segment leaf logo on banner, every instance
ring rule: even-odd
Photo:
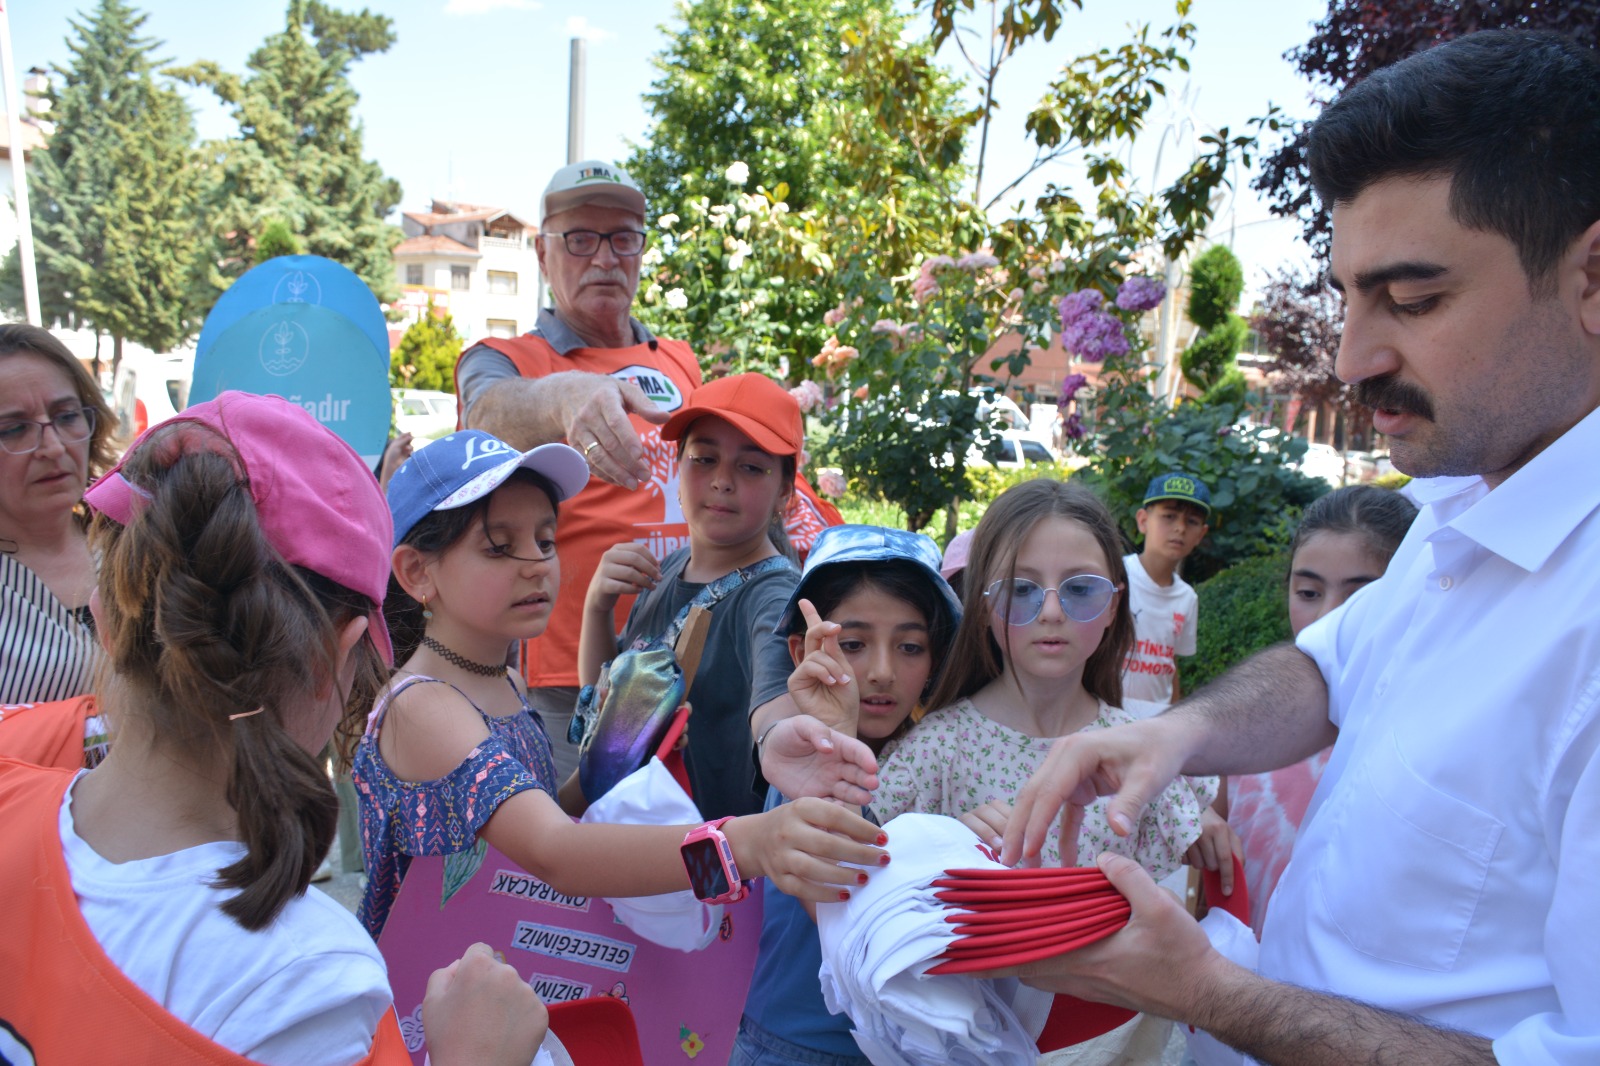
[[[276,376],[286,376],[295,372],[305,363],[310,351],[310,341],[305,331],[298,323],[284,320],[269,327],[263,334],[259,349],[261,365],[269,373]]]

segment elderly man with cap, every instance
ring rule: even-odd
[[[558,169],[542,195],[536,252],[556,306],[541,309],[534,330],[517,338],[484,340],[468,348],[457,363],[456,381],[466,426],[488,431],[521,449],[561,440],[582,451],[594,475],[588,488],[561,508],[562,587],[546,636],[525,646],[523,667],[535,705],[546,720],[562,777],[575,766],[575,751],[563,742],[577,691],[576,659],[584,588],[603,551],[631,535],[645,540],[659,558],[687,540],[670,484],[672,450],[660,440],[658,429],[702,381],[697,359],[686,342],[658,339],[631,315],[646,239],[644,195],[623,169],[587,160]]]
[[[657,338],[631,314],[647,237],[645,196],[622,168],[586,160],[559,169],[543,191],[536,253],[556,306],[541,309],[534,330],[517,338],[484,340],[468,348],[457,363],[456,380],[466,426],[487,431],[521,449],[562,440],[584,453],[594,475],[587,489],[562,505],[559,530],[563,582],[546,635],[525,645],[523,667],[533,703],[547,722],[559,773],[565,778],[576,765],[576,750],[564,741],[577,695],[577,654],[584,590],[603,552],[630,537],[646,545],[658,559],[687,543],[687,529],[677,503],[673,446],[660,440],[659,428],[703,382],[698,361],[688,342]],[[822,525],[840,521],[800,483],[787,519],[791,541],[803,552]],[[618,606],[618,630],[632,601],[625,598]]]

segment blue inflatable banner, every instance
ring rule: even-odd
[[[266,307],[283,304],[304,304],[323,307],[349,319],[367,335],[387,372],[389,356],[388,326],[377,298],[359,276],[341,264],[320,256],[301,255],[276,257],[259,264],[240,277],[220,297],[207,316],[197,342],[197,354],[202,355],[226,331],[249,314]]]
[[[387,441],[391,420],[391,396],[388,380],[388,358],[379,358],[368,335],[343,314],[311,303],[285,303],[259,308],[233,323],[196,354],[189,403],[204,402],[229,389],[280,396],[302,407],[347,442],[370,465],[376,464]]]

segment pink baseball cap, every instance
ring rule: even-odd
[[[370,598],[377,606],[369,615],[369,632],[387,664],[393,664],[393,650],[381,608],[389,584],[392,529],[390,512],[376,478],[352,448],[303,409],[279,397],[227,391],[212,400],[194,405],[141,435],[114,468],[87,490],[84,499],[92,508],[126,526],[150,494],[121,475],[126,458],[155,437],[165,438],[188,421],[206,426],[227,439],[238,454],[265,537],[288,563],[304,567]],[[204,446],[184,441],[185,450]]]
[[[947,580],[965,568],[968,564],[973,533],[971,530],[958,533],[948,544],[944,553],[940,573]]]

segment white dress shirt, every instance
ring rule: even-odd
[[[1501,1063],[1600,1063],[1600,583],[1600,412],[1594,412],[1493,491],[1478,477],[1413,482],[1422,511],[1383,577],[1299,636],[1299,646],[1317,662],[1329,686],[1330,716],[1341,732],[1265,921],[1259,969],[1265,976],[1352,997],[1491,1037]]]

